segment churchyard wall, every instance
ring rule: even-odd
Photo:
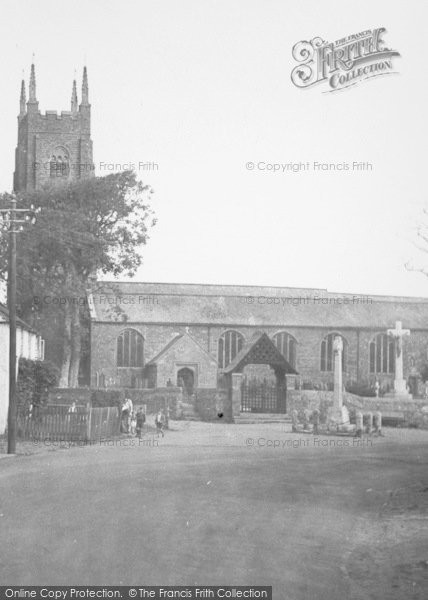
[[[306,390],[289,390],[287,393],[287,414],[290,415],[293,410],[301,411],[307,409],[312,411],[318,409],[322,414],[329,408],[333,406],[334,398],[334,392],[330,391]],[[343,395],[343,401],[350,411],[362,410],[363,408],[362,398],[345,392]]]
[[[428,400],[402,400],[391,398],[362,397],[344,392],[343,397],[343,402],[348,407],[352,421],[358,411],[363,413],[380,411],[384,425],[395,425],[428,429]],[[294,409],[300,413],[307,408],[312,411],[316,409],[320,410],[321,415],[325,415],[327,409],[333,406],[334,393],[329,391],[304,390],[300,391],[292,390],[287,392],[287,413],[291,414]]]
[[[205,421],[231,422],[231,405],[229,399],[229,394],[228,390],[219,389],[213,388],[215,389],[198,389],[195,394],[195,410],[200,418]]]

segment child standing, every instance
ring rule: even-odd
[[[136,417],[136,433],[139,439],[141,438],[144,425],[146,418],[145,414],[143,411],[142,407],[140,407],[137,412]]]
[[[130,422],[130,434],[133,436],[135,436],[136,432],[137,421],[135,412],[133,412],[131,413]]]
[[[161,410],[160,409],[155,418],[155,424],[157,429],[158,435],[158,437],[160,432],[164,438],[164,433],[163,429],[164,425],[164,416]]]

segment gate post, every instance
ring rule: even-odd
[[[234,418],[240,416],[241,408],[241,388],[243,373],[232,373],[232,421],[234,421]]]
[[[92,403],[87,403],[86,408],[86,440],[84,441],[88,442],[91,441],[92,425],[91,420],[92,422]]]

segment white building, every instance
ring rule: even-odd
[[[8,311],[4,306],[0,305],[0,434],[4,434],[7,423],[9,392],[9,324]],[[17,369],[20,357],[35,360],[44,360],[44,340],[29,326],[21,320],[17,318]]]

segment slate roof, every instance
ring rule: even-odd
[[[392,327],[397,320],[401,320],[404,328],[428,330],[428,298],[369,296],[336,293],[316,288],[302,288],[250,286],[224,286],[220,285],[118,282],[100,282],[89,297],[89,302],[92,320],[96,322],[161,323],[190,325],[217,324],[226,328],[237,326],[318,327],[341,329],[348,328],[384,329]]]

